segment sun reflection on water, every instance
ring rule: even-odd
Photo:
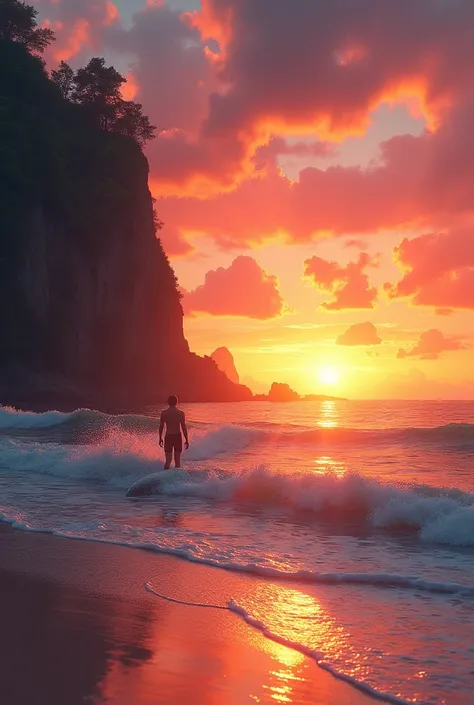
[[[335,401],[327,400],[321,403],[321,416],[317,423],[320,427],[327,428],[335,428],[339,426],[339,416],[340,410],[337,405]]]
[[[256,618],[262,620],[270,632],[294,645],[301,645],[314,651],[316,659],[335,661],[346,664],[346,673],[363,680],[368,674],[368,667],[363,656],[351,645],[351,636],[315,596],[294,588],[276,584],[261,585],[252,599],[253,604],[246,607]],[[262,689],[268,693],[270,698],[276,702],[283,703],[293,702],[292,694],[295,683],[304,680],[305,655],[296,650],[268,640],[264,648],[283,666],[269,672],[267,682],[262,683]]]
[[[330,456],[321,456],[313,461],[316,465],[315,474],[323,475],[330,474],[339,478],[342,478],[345,474],[347,470],[345,465],[341,462],[334,459]]]

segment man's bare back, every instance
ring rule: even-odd
[[[164,410],[161,415],[161,419],[166,426],[166,434],[181,434],[181,424],[185,422],[185,416],[184,412],[176,407],[171,406]]]
[[[178,468],[181,466],[182,439],[181,434],[182,429],[185,439],[185,450],[189,448],[188,434],[184,412],[177,408],[178,398],[173,395],[168,398],[169,407],[161,413],[159,432],[159,443],[162,448],[164,446],[166,460],[164,470],[169,469],[174,451],[175,467]],[[163,430],[166,425],[166,432],[164,442],[163,439]]]

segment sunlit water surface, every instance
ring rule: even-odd
[[[184,469],[163,474],[149,497],[127,498],[124,493],[131,484],[162,467],[162,452],[157,443],[157,408],[144,409],[141,415],[106,416],[95,412],[37,415],[0,410],[0,511],[3,518],[17,526],[167,552],[235,571],[257,573],[265,579],[241,608],[270,631],[303,651],[310,649],[330,668],[393,698],[408,702],[468,705],[474,690],[474,484],[472,468],[474,445],[474,402],[329,402],[286,403],[204,404],[186,406],[192,446],[184,458]]]

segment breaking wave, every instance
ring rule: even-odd
[[[324,428],[283,427],[279,424],[264,422],[257,427],[254,423],[247,426],[234,425],[221,427],[221,435],[223,440],[221,453],[235,449],[236,439],[240,440],[243,448],[251,442],[263,445],[280,440],[285,441],[291,438],[292,442],[322,446],[368,446],[387,443],[396,444],[435,444],[465,451],[474,446],[474,424],[466,423],[452,423],[436,427],[393,429]],[[49,429],[53,435],[55,430],[60,434],[76,434],[82,442],[93,441],[115,429],[126,432],[143,434],[156,432],[160,423],[157,417],[135,414],[112,415],[90,409],[79,409],[71,413],[65,413],[53,410],[41,413],[17,410],[11,407],[0,407],[0,431],[31,431]],[[231,441],[229,446],[225,446],[224,441]]]
[[[7,438],[0,443],[0,467],[13,472],[29,472],[65,478],[75,481],[95,482],[125,491],[134,483],[144,478],[150,483],[150,494],[200,498],[204,500],[279,509],[308,518],[353,522],[392,532],[407,531],[417,533],[422,541],[455,546],[474,546],[474,495],[461,490],[391,484],[350,471],[341,476],[304,471],[287,473],[272,471],[262,466],[232,471],[219,469],[218,460],[214,460],[214,469],[193,468],[160,472],[156,481],[157,471],[161,469],[161,453],[154,436],[131,434],[116,430],[110,432],[101,443],[92,445],[67,445],[28,442]],[[217,458],[231,447],[239,448],[252,441],[252,431],[236,427],[223,427],[208,433],[202,432],[187,455],[188,460]]]

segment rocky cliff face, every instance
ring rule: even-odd
[[[97,131],[83,124],[55,90],[40,63],[18,47],[0,47],[0,211],[3,222],[0,233],[0,402],[32,402],[69,405],[85,404],[103,407],[129,407],[163,400],[169,393],[176,393],[184,400],[238,400],[252,397],[249,389],[231,383],[212,360],[191,354],[183,333],[183,314],[174,274],[154,230],[152,198],[148,189],[148,165],[138,145],[129,138]]]
[[[210,357],[214,360],[218,367],[228,378],[230,380],[236,384],[240,383],[239,375],[235,366],[234,358],[228,348],[224,347],[220,347],[213,352]]]

